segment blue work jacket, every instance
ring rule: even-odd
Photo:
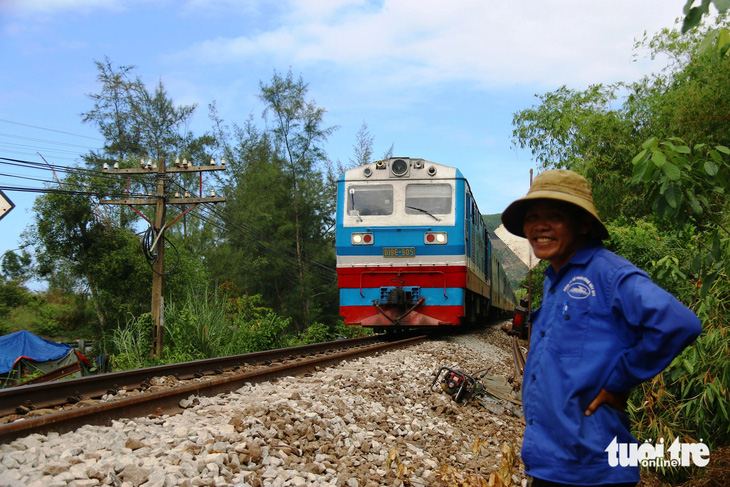
[[[541,307],[532,313],[531,341],[523,379],[523,405],[526,424],[521,454],[527,474],[541,479],[569,484],[588,485],[639,481],[639,467],[610,467],[606,449],[616,436],[618,443],[633,443],[628,416],[603,403],[590,417],[583,414],[602,388],[612,392],[625,392],[662,371],[702,331],[699,319],[675,298],[651,281],[647,274],[626,260],[605,249],[599,241],[591,241],[581,247],[557,273],[549,266],[546,272]]]

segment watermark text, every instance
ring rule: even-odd
[[[674,467],[695,465],[699,467],[705,467],[709,462],[709,448],[701,440],[697,443],[680,443],[677,437],[666,450],[670,458],[666,458],[664,438],[661,438],[655,445],[646,440],[643,444],[633,443],[618,443],[616,436],[605,450],[608,454],[608,462],[611,467],[643,466],[648,467]]]

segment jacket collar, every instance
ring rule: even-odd
[[[599,250],[603,248],[602,240],[597,239],[592,239],[587,242],[577,250],[566,265],[562,266],[558,273],[561,277],[569,267],[575,266],[586,265]],[[548,277],[552,278],[556,277],[553,267],[549,265],[543,274]]]

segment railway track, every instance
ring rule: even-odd
[[[180,402],[192,395],[210,396],[238,389],[245,384],[266,381],[285,376],[298,375],[345,360],[418,343],[426,339],[426,335],[394,338],[378,336],[336,341],[269,351],[105,374],[69,380],[15,387],[0,391],[0,422],[0,444],[32,433],[67,432],[86,424],[109,424],[113,419],[175,413],[182,410]]]

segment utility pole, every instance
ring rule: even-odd
[[[128,198],[120,200],[102,200],[99,204],[128,205],[152,226],[154,239],[151,250],[155,258],[153,265],[151,311],[153,320],[152,341],[153,350],[150,352],[158,359],[162,357],[163,345],[163,321],[164,311],[163,296],[164,274],[164,232],[181,217],[201,203],[218,203],[225,202],[226,198],[213,196],[209,197],[203,197],[202,188],[202,172],[211,171],[226,170],[224,158],[220,166],[215,165],[215,161],[211,159],[211,166],[192,166],[185,160],[180,164],[178,159],[173,167],[166,168],[165,159],[161,157],[156,165],[149,159],[146,165],[143,161],[139,168],[118,169],[117,164],[110,170],[105,162],[102,172],[106,174],[118,174],[135,175],[146,174],[155,176],[157,183],[156,195],[147,197],[133,198],[129,195],[129,178],[127,184]],[[199,173],[200,192],[198,198],[180,197],[176,196],[171,198],[166,195],[166,184],[169,173]],[[192,205],[167,225],[165,220],[167,204]],[[155,222],[153,223],[134,207],[141,205],[156,205]]]
[[[531,337],[531,329],[532,327],[529,319],[532,308],[532,259],[533,251],[528,241],[529,258],[528,271],[528,306],[527,312],[526,323],[528,323],[528,344],[530,343]],[[533,180],[533,169],[531,168],[529,173],[530,175],[530,188]]]

